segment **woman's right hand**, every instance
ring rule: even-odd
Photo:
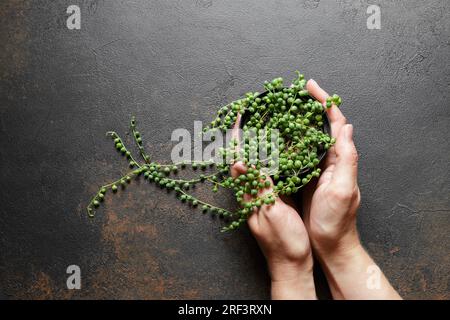
[[[335,145],[329,150],[324,164],[323,172],[315,185],[308,185],[303,194],[304,212],[304,219],[314,248],[318,254],[328,255],[337,251],[344,251],[351,250],[360,244],[356,226],[356,215],[360,202],[360,193],[357,181],[357,165],[358,155],[353,140],[353,126],[346,123],[346,119],[338,108],[334,105],[326,111],[330,122],[332,134],[336,141]],[[312,96],[325,105],[328,94],[313,80],[308,80],[307,89]]]
[[[334,105],[326,111],[329,118],[333,137],[337,140],[335,144],[329,151],[325,160],[323,172],[316,184],[310,183],[303,192],[303,202],[304,222],[310,238],[313,249],[327,277],[330,288],[334,298],[339,299],[401,299],[382,272],[362,246],[359,239],[356,222],[356,216],[360,201],[360,193],[357,181],[357,166],[358,156],[353,140],[353,126],[346,123],[346,119],[338,108]],[[328,95],[314,80],[308,80],[307,87],[308,92],[319,101],[325,104]]]

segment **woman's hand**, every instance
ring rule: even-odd
[[[278,197],[273,205],[263,205],[258,209],[249,217],[248,222],[249,227],[252,233],[255,237],[266,258],[272,282],[272,286],[271,290],[273,299],[315,299],[316,297],[312,271],[313,267],[312,255],[307,232],[302,220],[300,216],[294,208],[288,205]],[[241,161],[232,166],[232,176],[236,178],[241,174],[245,173],[247,169]],[[258,195],[260,197],[266,193],[272,191],[272,185],[271,187],[262,190]],[[248,194],[244,201],[250,201]]]
[[[326,274],[330,288],[334,298],[343,299],[400,299],[399,295],[392,287],[382,272],[361,245],[356,227],[356,215],[360,202],[360,193],[357,181],[357,162],[358,158],[353,139],[353,126],[346,123],[346,119],[338,108],[333,105],[327,112],[331,127],[333,137],[336,138],[336,144],[329,150],[325,160],[323,172],[316,184],[310,183],[303,192],[304,221],[312,243],[313,248]],[[328,95],[314,80],[308,80],[307,89],[311,95],[324,104]]]
[[[320,254],[324,255],[334,252],[351,250],[360,245],[356,225],[356,215],[360,202],[360,193],[357,181],[357,165],[358,155],[353,140],[353,126],[346,123],[346,119],[338,108],[333,105],[327,112],[331,127],[332,134],[337,143],[328,151],[322,174],[316,184],[308,185],[303,194],[303,206],[305,223],[315,250]],[[312,96],[325,105],[328,94],[318,86],[314,80],[308,80],[307,89]]]

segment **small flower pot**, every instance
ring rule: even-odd
[[[323,132],[324,132],[331,136],[331,128],[327,114],[326,109],[323,114]],[[249,119],[249,115],[248,113],[244,113],[244,114],[240,116],[239,123],[239,128],[241,128],[242,129],[245,124],[248,120]],[[318,150],[318,158],[320,162],[319,161],[320,164],[325,157],[327,152],[327,150],[326,149],[322,147],[322,148]],[[302,175],[306,175],[312,170],[309,168],[305,168],[300,171],[301,176]],[[306,102],[310,99],[315,100],[314,98],[308,95],[308,96],[299,97],[302,101]],[[264,92],[259,94],[258,97],[261,98],[265,97],[269,92],[270,91],[266,91]],[[238,138],[241,139],[241,137]]]

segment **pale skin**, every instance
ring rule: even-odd
[[[361,244],[356,225],[357,210],[360,203],[360,193],[357,181],[357,166],[358,156],[353,140],[353,127],[346,120],[339,108],[333,105],[327,112],[333,136],[337,143],[329,150],[323,165],[322,173],[318,180],[310,183],[303,192],[302,218],[294,206],[278,198],[274,205],[264,205],[253,213],[248,220],[249,227],[266,258],[271,279],[271,299],[317,299],[313,278],[313,252],[326,275],[333,299],[402,299],[398,294]],[[311,96],[324,104],[328,95],[314,80],[308,80],[306,87]],[[232,165],[232,175],[236,177],[247,170],[242,161]],[[269,188],[260,192],[271,192]]]

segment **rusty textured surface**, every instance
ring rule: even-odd
[[[251,90],[259,90],[259,83],[276,76],[293,77],[292,70],[299,69],[345,99],[343,110],[355,127],[356,140],[360,155],[360,183],[363,198],[358,222],[363,242],[404,298],[450,299],[450,293],[450,188],[449,166],[450,36],[450,4],[447,0],[421,1],[379,1],[382,11],[382,29],[366,30],[367,1],[255,1],[180,0],[176,1],[55,1],[5,0],[0,2],[0,177],[1,184],[0,235],[0,298],[66,299],[72,298],[153,299],[202,298],[268,298],[268,279],[263,258],[247,229],[226,236],[218,232],[222,222],[178,203],[172,194],[139,181],[114,197],[109,197],[95,219],[86,218],[84,207],[97,187],[126,171],[126,165],[103,134],[112,129],[125,134],[131,114],[137,115],[147,147],[158,161],[170,157],[170,131],[181,126],[192,130],[194,120],[209,120],[218,106]],[[82,30],[72,31],[65,27],[66,9],[69,4],[80,4],[82,17]],[[82,271],[82,291],[66,290],[66,266],[78,264]],[[220,203],[232,205],[230,194],[221,194]],[[208,191],[198,190],[206,198]]]

